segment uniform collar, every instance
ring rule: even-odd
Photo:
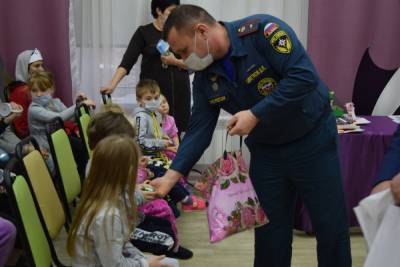
[[[244,47],[242,45],[240,38],[237,34],[237,30],[234,23],[230,22],[220,22],[225,28],[227,30],[230,42],[230,46],[232,50],[231,56],[234,57],[239,57],[244,56],[248,54]]]
[[[247,52],[242,45],[240,40],[236,33],[236,29],[234,24],[229,22],[218,22],[220,23],[224,26],[228,33],[228,34],[230,41],[230,48],[231,52],[230,57],[240,57],[245,56],[248,54]],[[208,73],[216,74],[220,76],[225,76],[227,77],[221,65],[221,60],[223,60],[223,57],[222,59],[216,60],[207,70]]]

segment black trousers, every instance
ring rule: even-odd
[[[145,231],[150,233],[159,232],[169,235],[176,242],[176,237],[173,231],[171,223],[167,219],[151,216],[145,216],[144,221],[135,228],[137,228]],[[165,243],[161,242],[155,238],[154,243],[145,238],[141,238],[139,239],[131,239],[132,244],[136,247],[143,252],[148,252],[157,255],[161,255],[165,254],[169,250],[175,246],[168,247]],[[156,234],[153,235],[156,237]]]

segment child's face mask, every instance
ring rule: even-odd
[[[43,96],[32,95],[32,101],[42,106],[47,106],[50,102],[52,100],[52,96],[50,95],[41,95]]]
[[[152,100],[145,100],[144,103],[144,107],[150,111],[153,112],[157,111],[160,107],[160,99],[154,99]]]

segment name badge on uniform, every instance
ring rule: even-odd
[[[252,83],[252,82],[262,74],[265,72],[266,72],[267,68],[263,65],[260,66],[254,71],[248,75],[245,79],[245,83],[248,84]]]
[[[228,99],[225,91],[221,89],[219,82],[219,78],[220,78],[218,74],[211,73],[210,75],[209,73],[209,80],[211,83],[211,89],[213,89],[209,91],[208,97],[208,101],[210,105],[219,105],[227,101],[227,99]]]
[[[220,104],[226,101],[227,99],[227,97],[225,96],[220,96],[213,98],[209,99],[209,104],[213,105]]]

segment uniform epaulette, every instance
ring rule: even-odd
[[[249,20],[238,26],[237,31],[238,36],[241,37],[245,36],[251,33],[257,32],[259,28],[259,24],[260,20],[258,19],[252,19],[254,20]]]

